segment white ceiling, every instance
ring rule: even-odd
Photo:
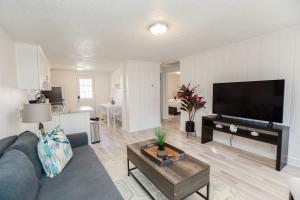
[[[300,23],[300,0],[294,0],[83,0],[0,0],[0,25],[17,41],[40,44],[44,50],[54,68],[73,68],[77,65],[86,65],[98,70],[111,70],[119,66],[119,62],[128,59],[136,59],[158,61],[162,62],[179,58],[206,49],[238,41],[278,29]],[[167,22],[170,30],[164,35],[158,37],[151,34],[146,28],[155,21]]]

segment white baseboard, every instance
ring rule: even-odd
[[[150,126],[145,127],[141,127],[132,129],[126,130],[128,133],[132,133],[140,131],[150,130],[156,128],[161,127],[161,123],[156,123],[158,124],[154,124]]]
[[[288,165],[294,166],[295,167],[299,167],[300,169],[300,159],[290,156],[288,156]]]

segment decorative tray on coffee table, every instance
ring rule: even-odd
[[[150,143],[152,144],[148,144],[141,147],[141,152],[147,157],[157,164],[162,166],[169,165],[179,160],[184,160],[184,151],[181,150],[171,145],[166,143],[164,149],[165,156],[163,157],[159,157],[158,154],[158,144],[156,143]]]

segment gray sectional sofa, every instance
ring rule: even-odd
[[[17,136],[13,136],[0,140],[0,199],[11,200],[35,200],[33,199],[42,200],[116,200],[123,199],[101,163],[98,159],[92,148],[88,144],[88,139],[86,133],[68,135],[73,151],[73,157],[61,173],[57,176],[51,179],[44,175],[42,166],[37,155],[37,147],[38,139],[36,135],[28,131]]]

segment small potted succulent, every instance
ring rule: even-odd
[[[156,128],[154,132],[155,134],[156,139],[158,146],[158,150],[160,151],[164,151],[165,146],[166,142],[167,131],[165,129],[161,128]]]

